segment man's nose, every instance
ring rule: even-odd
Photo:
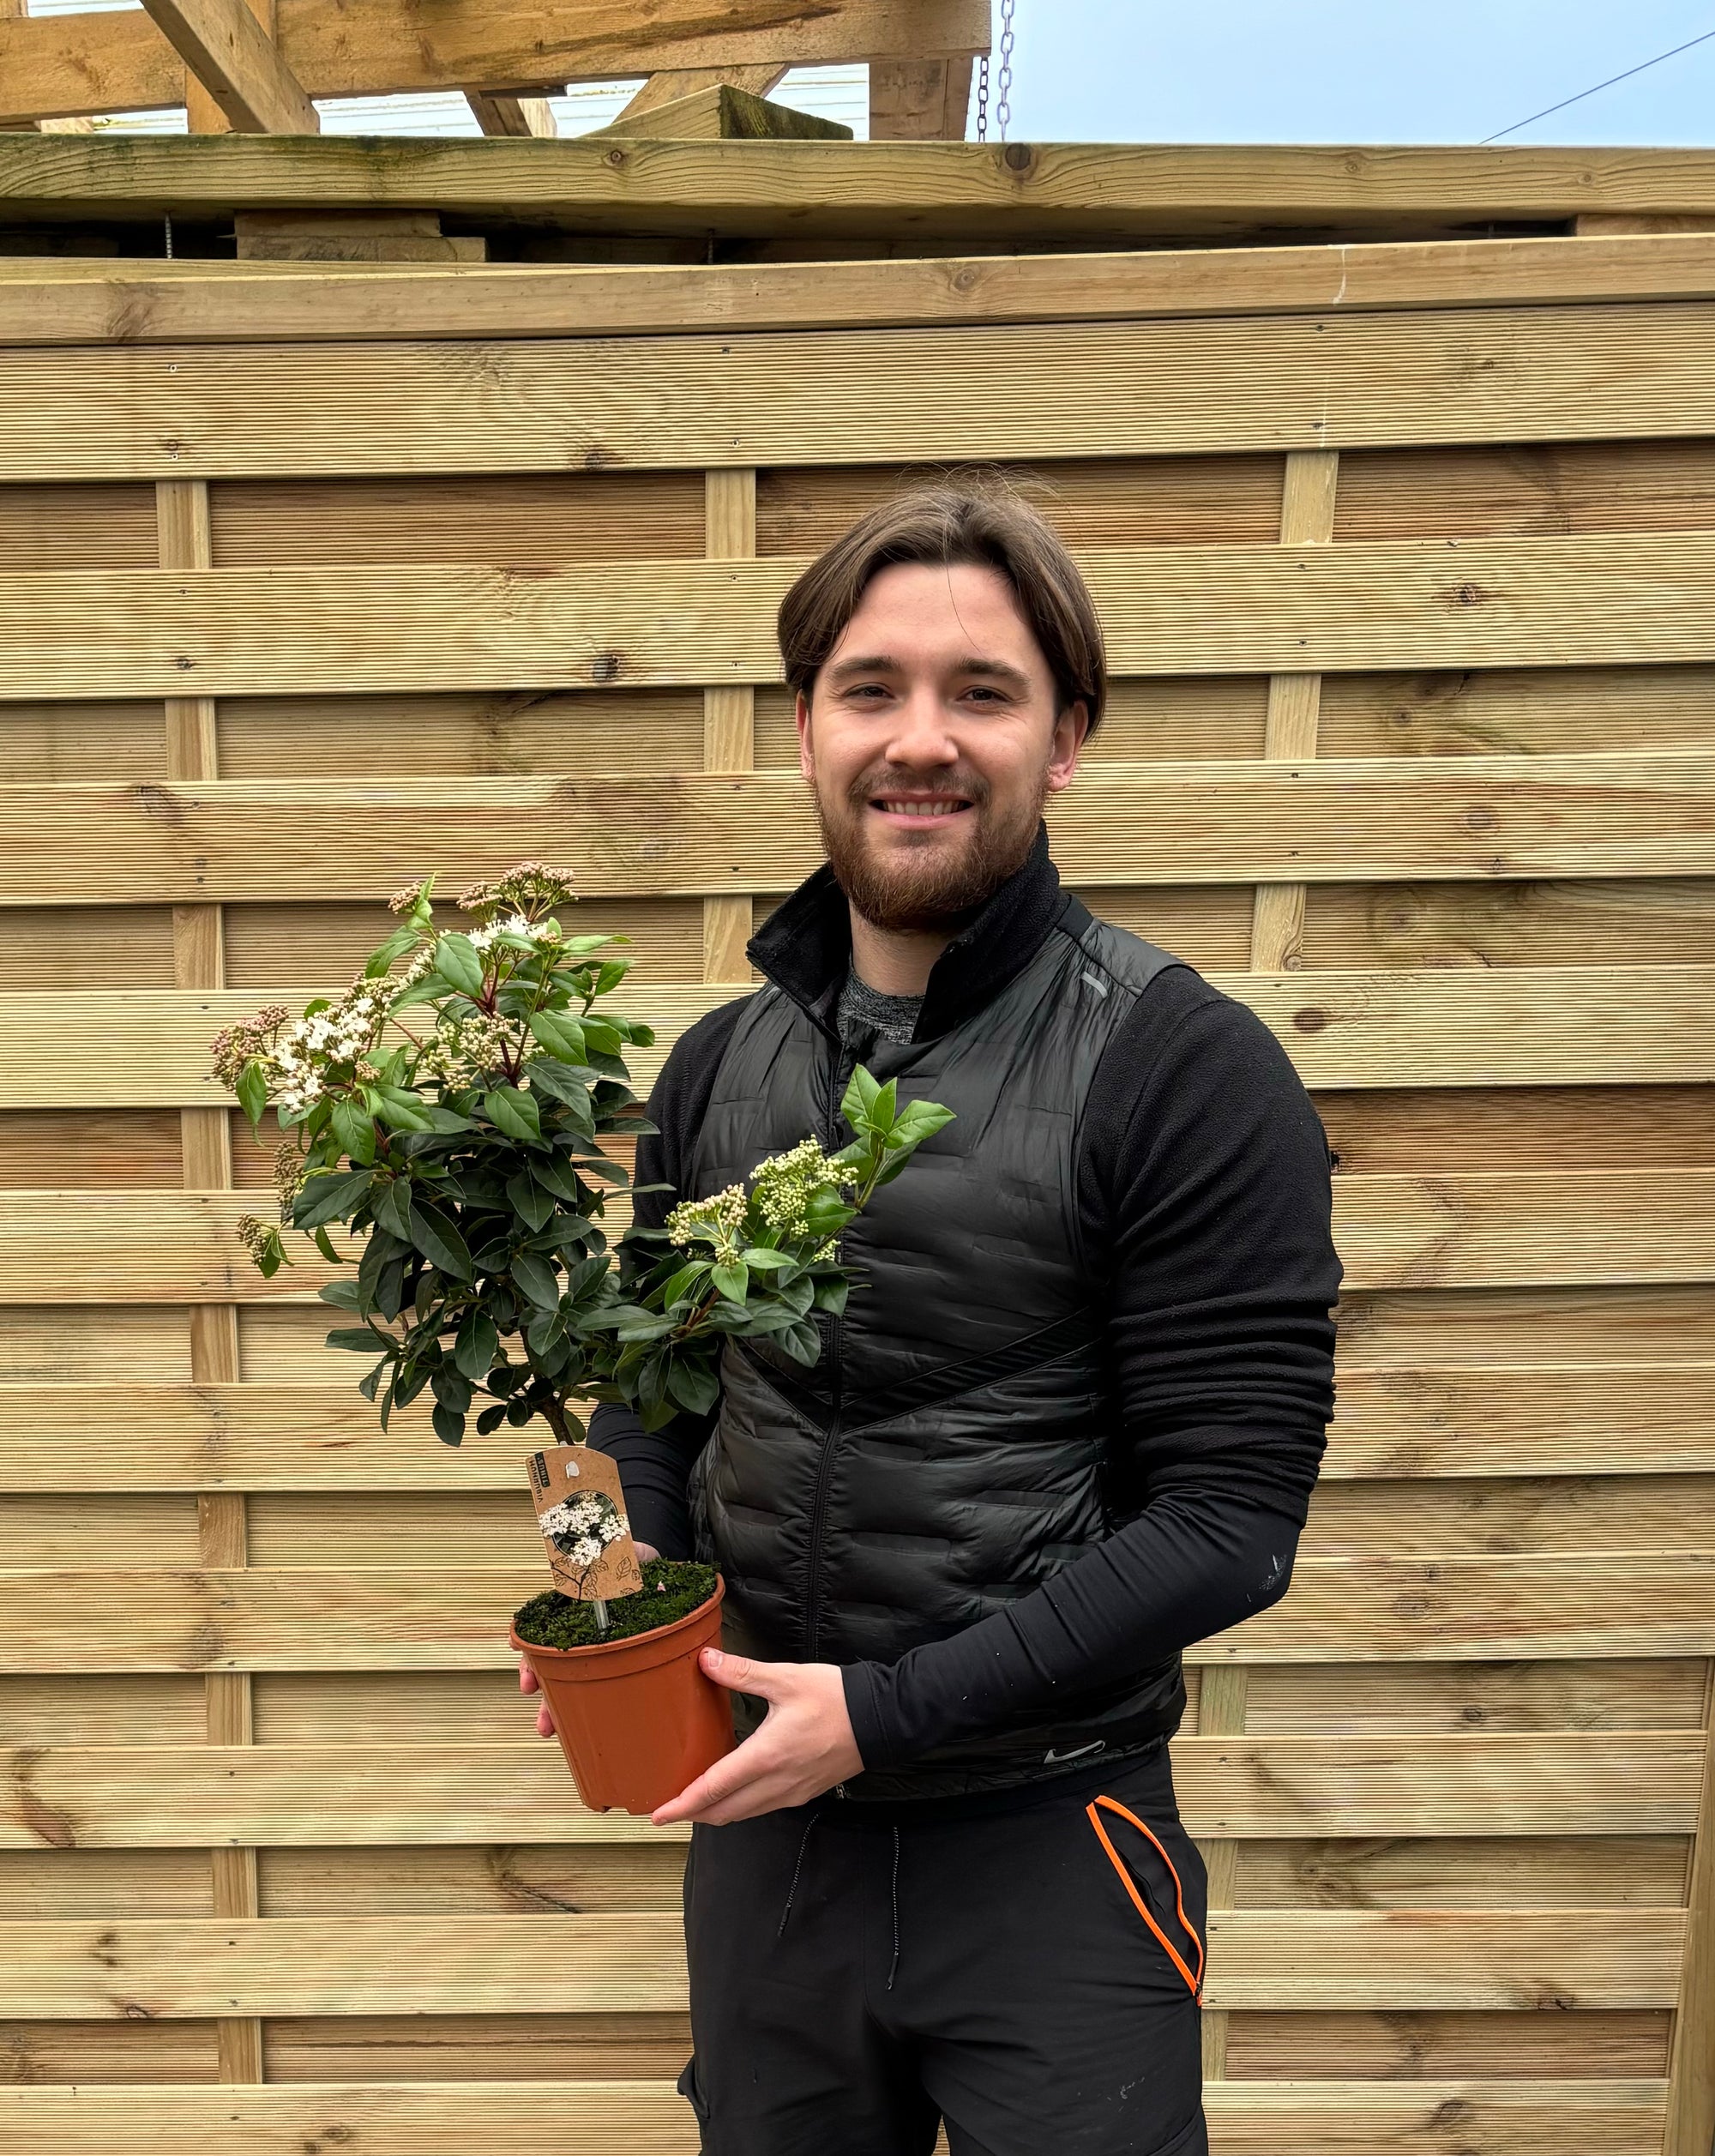
[[[940,697],[931,687],[913,688],[899,706],[887,753],[890,762],[915,767],[942,766],[956,762],[960,752],[948,726],[946,710]]]

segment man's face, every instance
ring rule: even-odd
[[[881,929],[899,931],[936,930],[978,906],[1028,857],[1045,799],[1071,782],[1088,720],[1081,701],[1057,714],[1055,680],[1004,577],[985,566],[897,564],[876,576],[816,680],[810,702],[797,702],[802,770],[813,792],[825,848],[838,879],[858,913]]]

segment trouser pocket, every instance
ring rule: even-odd
[[[1144,1924],[1161,1947],[1198,2004],[1201,2005],[1205,1951],[1203,1939],[1188,1913],[1182,1876],[1166,1846],[1144,1820],[1119,1800],[1099,1794],[1086,1808],[1087,1818],[1119,1882]],[[1116,1833],[1134,1842],[1144,1878],[1156,1875],[1170,1897],[1170,1907],[1164,1894],[1159,1918],[1138,1877],[1116,1846]]]

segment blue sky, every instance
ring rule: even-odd
[[[1625,7],[1571,0],[1018,0],[1013,139],[1264,142],[1470,142],[1715,26],[1715,0],[1633,0]],[[1715,144],[1715,39],[1711,42],[1506,139],[1520,143]]]

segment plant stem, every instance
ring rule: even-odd
[[[563,1402],[551,1394],[545,1394],[540,1402],[540,1410],[560,1444],[572,1444],[581,1441],[573,1436],[564,1412]]]
[[[606,1600],[600,1599],[592,1599],[592,1605],[596,1627],[599,1634],[605,1634],[611,1627]]]

